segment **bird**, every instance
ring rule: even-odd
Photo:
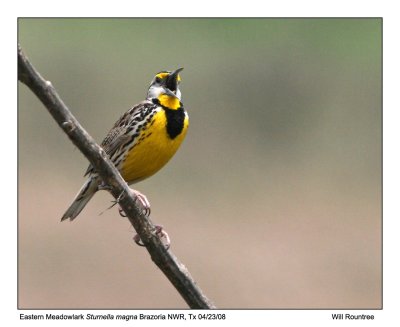
[[[153,175],[158,171],[173,157],[185,138],[189,124],[189,117],[181,101],[180,83],[181,79],[180,73],[184,68],[180,68],[173,71],[162,71],[156,74],[152,80],[148,89],[146,99],[131,108],[120,117],[103,140],[101,146],[126,182],[130,185],[141,181]],[[61,221],[69,220],[73,221],[80,213],[96,192],[106,188],[98,174],[90,164],[85,174],[87,179],[62,217]],[[150,208],[150,204],[145,195],[136,190],[131,189],[146,210]]]

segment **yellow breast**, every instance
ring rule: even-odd
[[[152,175],[162,168],[172,157],[176,152],[186,135],[187,130],[189,123],[188,115],[185,116],[182,132],[173,139],[168,135],[166,127],[167,121],[165,111],[161,109],[160,111],[155,114],[146,128],[142,130],[135,143],[128,153],[122,165],[121,173],[123,178],[130,184],[144,179]]]

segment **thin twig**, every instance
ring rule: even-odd
[[[153,261],[168,278],[191,308],[204,309],[216,308],[196,284],[185,266],[173,255],[171,251],[166,249],[157,235],[155,227],[149,219],[142,213],[130,191],[128,186],[103,150],[83,128],[66,106],[50,82],[42,78],[24,54],[20,46],[18,46],[18,79],[29,87],[34,94],[38,97],[58,124],[94,167],[102,179],[110,188],[110,192],[118,202],[149,252]]]

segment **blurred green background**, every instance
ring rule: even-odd
[[[152,205],[152,220],[166,228],[172,240],[172,250],[187,267],[203,291],[220,308],[378,308],[382,306],[381,243],[381,96],[381,19],[19,19],[19,42],[31,61],[43,76],[51,81],[66,104],[88,132],[100,142],[121,114],[144,98],[150,81],[158,71],[183,67],[181,89],[191,124],[184,144],[168,165],[153,177],[134,186],[148,197]],[[99,191],[75,222],[60,223],[60,218],[83,183],[88,162],[67,138],[35,96],[23,85],[19,83],[19,308],[187,308],[173,287],[152,262],[147,252],[132,242],[134,231],[114,208],[98,215],[110,205],[111,195]]]

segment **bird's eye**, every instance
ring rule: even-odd
[[[162,79],[161,78],[157,76],[155,80],[157,84],[158,83],[161,83]]]

